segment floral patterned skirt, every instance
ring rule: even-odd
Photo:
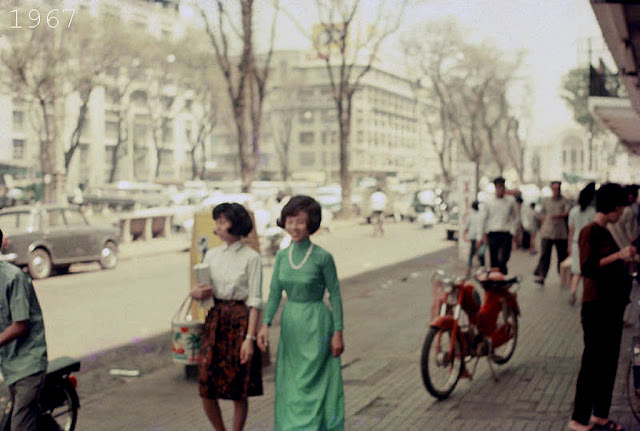
[[[249,309],[242,301],[226,301],[216,299],[214,307],[209,310],[206,318],[203,335],[199,368],[199,388],[200,396],[209,399],[220,399],[241,400],[249,396],[263,395],[261,368],[261,355],[254,340],[254,353],[252,359],[246,364],[240,364],[240,351],[247,332]]]

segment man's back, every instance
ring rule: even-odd
[[[47,364],[47,350],[43,318],[41,309],[31,280],[27,274],[19,268],[7,262],[0,261],[0,333],[8,328],[13,322],[28,321],[28,333],[0,347],[0,369],[7,385],[28,376],[46,370]]]
[[[387,203],[387,198],[383,191],[377,191],[372,194],[370,198],[371,210],[374,211],[384,211],[386,207]]]

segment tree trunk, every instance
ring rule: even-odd
[[[342,193],[342,207],[340,211],[340,216],[347,218],[353,216],[355,212],[352,202],[350,162],[350,154],[349,150],[350,138],[351,114],[351,99],[352,95],[348,95],[345,102],[338,105],[338,111],[340,130],[339,129],[340,139],[340,178]],[[343,103],[346,103],[346,109]]]

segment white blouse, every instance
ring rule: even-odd
[[[209,250],[205,255],[203,262],[209,265],[213,289],[215,298],[226,300],[237,300],[246,301],[247,306],[262,309],[262,271],[260,255],[252,248],[240,240],[229,246],[225,244]]]

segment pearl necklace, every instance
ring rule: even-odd
[[[292,268],[296,270],[298,270],[302,268],[308,259],[310,255],[314,245],[315,244],[311,244],[304,257],[300,264],[296,265],[293,262],[292,256],[292,252],[294,244],[292,243],[289,248],[288,259],[289,257],[289,262]]]

